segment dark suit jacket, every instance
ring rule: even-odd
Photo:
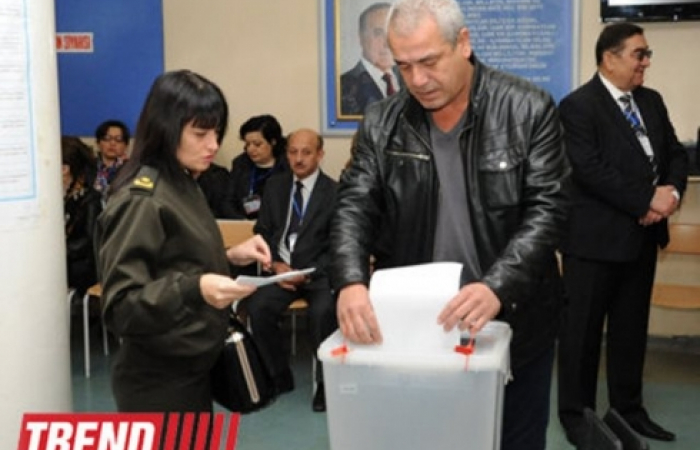
[[[336,190],[336,182],[322,172],[320,172],[308,202],[291,258],[293,268],[300,269],[311,267],[315,267],[317,271],[312,274],[312,278],[317,278],[326,275],[326,269],[329,259],[329,230],[331,217],[334,209]],[[282,261],[279,255],[279,244],[287,224],[287,217],[293,185],[293,175],[289,173],[275,174],[268,180],[263,197],[261,209],[254,230],[264,238],[271,249],[273,261]]]
[[[620,108],[596,74],[590,81],[564,98],[560,105],[560,113],[565,132],[566,149],[571,163],[574,186],[569,231],[562,244],[562,252],[581,257],[605,261],[629,261],[637,257],[646,234],[652,232],[661,248],[668,244],[668,229],[666,219],[648,228],[638,224],[638,220],[648,212],[655,188],[653,168],[637,137],[625,118]],[[632,94],[641,113],[658,165],[659,185],[672,184],[682,196],[686,186],[687,172],[687,154],[677,138],[662,98],[657,91],[640,86]]]
[[[341,93],[341,115],[362,115],[369,104],[385,98],[385,90],[380,89],[366,70],[362,62],[358,62],[352,69],[342,74],[340,79]],[[401,88],[402,83],[401,78],[395,67],[394,71],[399,81],[399,86],[395,86],[397,90]]]
[[[241,219],[256,220],[258,213],[247,214],[245,210],[244,203],[245,199],[252,193],[263,197],[265,185],[269,177],[277,173],[285,172],[289,172],[288,161],[285,155],[275,155],[276,161],[273,168],[261,175],[255,170],[255,165],[247,154],[244,152],[234,158],[232,162],[228,185],[222,205],[222,217],[229,219]]]

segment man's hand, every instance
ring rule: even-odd
[[[211,273],[203,275],[200,279],[200,290],[206,302],[217,309],[223,309],[229,306],[234,302],[238,301],[250,295],[256,290],[255,286],[239,284],[230,277]]]
[[[296,291],[297,287],[298,286],[307,282],[307,276],[301,275],[296,277],[278,282],[278,285],[285,290]],[[280,261],[272,262],[272,272],[275,274],[280,274],[292,271],[293,270],[289,265],[285,263]]]
[[[449,301],[438,317],[438,324],[443,325],[445,331],[450,331],[457,325],[461,331],[467,329],[472,333],[476,333],[481,330],[486,323],[497,315],[501,308],[501,303],[492,290],[485,283],[473,283],[463,286],[458,294]]]
[[[664,185],[662,186],[657,186],[651,202],[650,209],[666,218],[674,213],[678,205],[678,200],[673,193],[675,189],[673,185]]]
[[[679,200],[674,193],[676,188],[672,185],[665,185],[661,186],[657,186],[651,202],[649,211],[642,217],[639,218],[639,224],[643,226],[648,226],[654,224],[675,213],[679,204]]]
[[[648,226],[658,222],[662,220],[664,216],[650,209],[646,214],[646,215],[639,219],[639,224],[643,226]]]
[[[378,344],[382,342],[382,338],[378,323],[372,306],[369,298],[367,286],[360,284],[353,284],[345,287],[340,291],[337,303],[337,310],[338,320],[341,331],[346,338],[352,342],[367,344],[373,343]]]

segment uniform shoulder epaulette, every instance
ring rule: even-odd
[[[130,188],[131,192],[135,192],[148,194],[152,194],[155,188],[159,175],[158,169],[148,166],[142,166],[134,179],[132,180]]]

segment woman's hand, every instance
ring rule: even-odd
[[[227,257],[232,264],[240,266],[248,265],[254,262],[259,262],[264,270],[269,270],[271,266],[271,253],[267,244],[260,235],[255,235],[242,243],[232,247],[227,250]]]
[[[230,277],[210,273],[203,275],[200,279],[200,290],[206,302],[212,306],[219,309],[223,309],[253,293],[257,288],[256,286],[240,284]]]

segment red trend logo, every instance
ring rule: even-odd
[[[235,450],[240,415],[219,413],[212,415],[208,413],[159,413],[125,414],[114,413],[102,414],[25,414],[20,432],[18,450],[219,450],[225,442],[224,450]],[[227,425],[226,415],[229,419]]]

